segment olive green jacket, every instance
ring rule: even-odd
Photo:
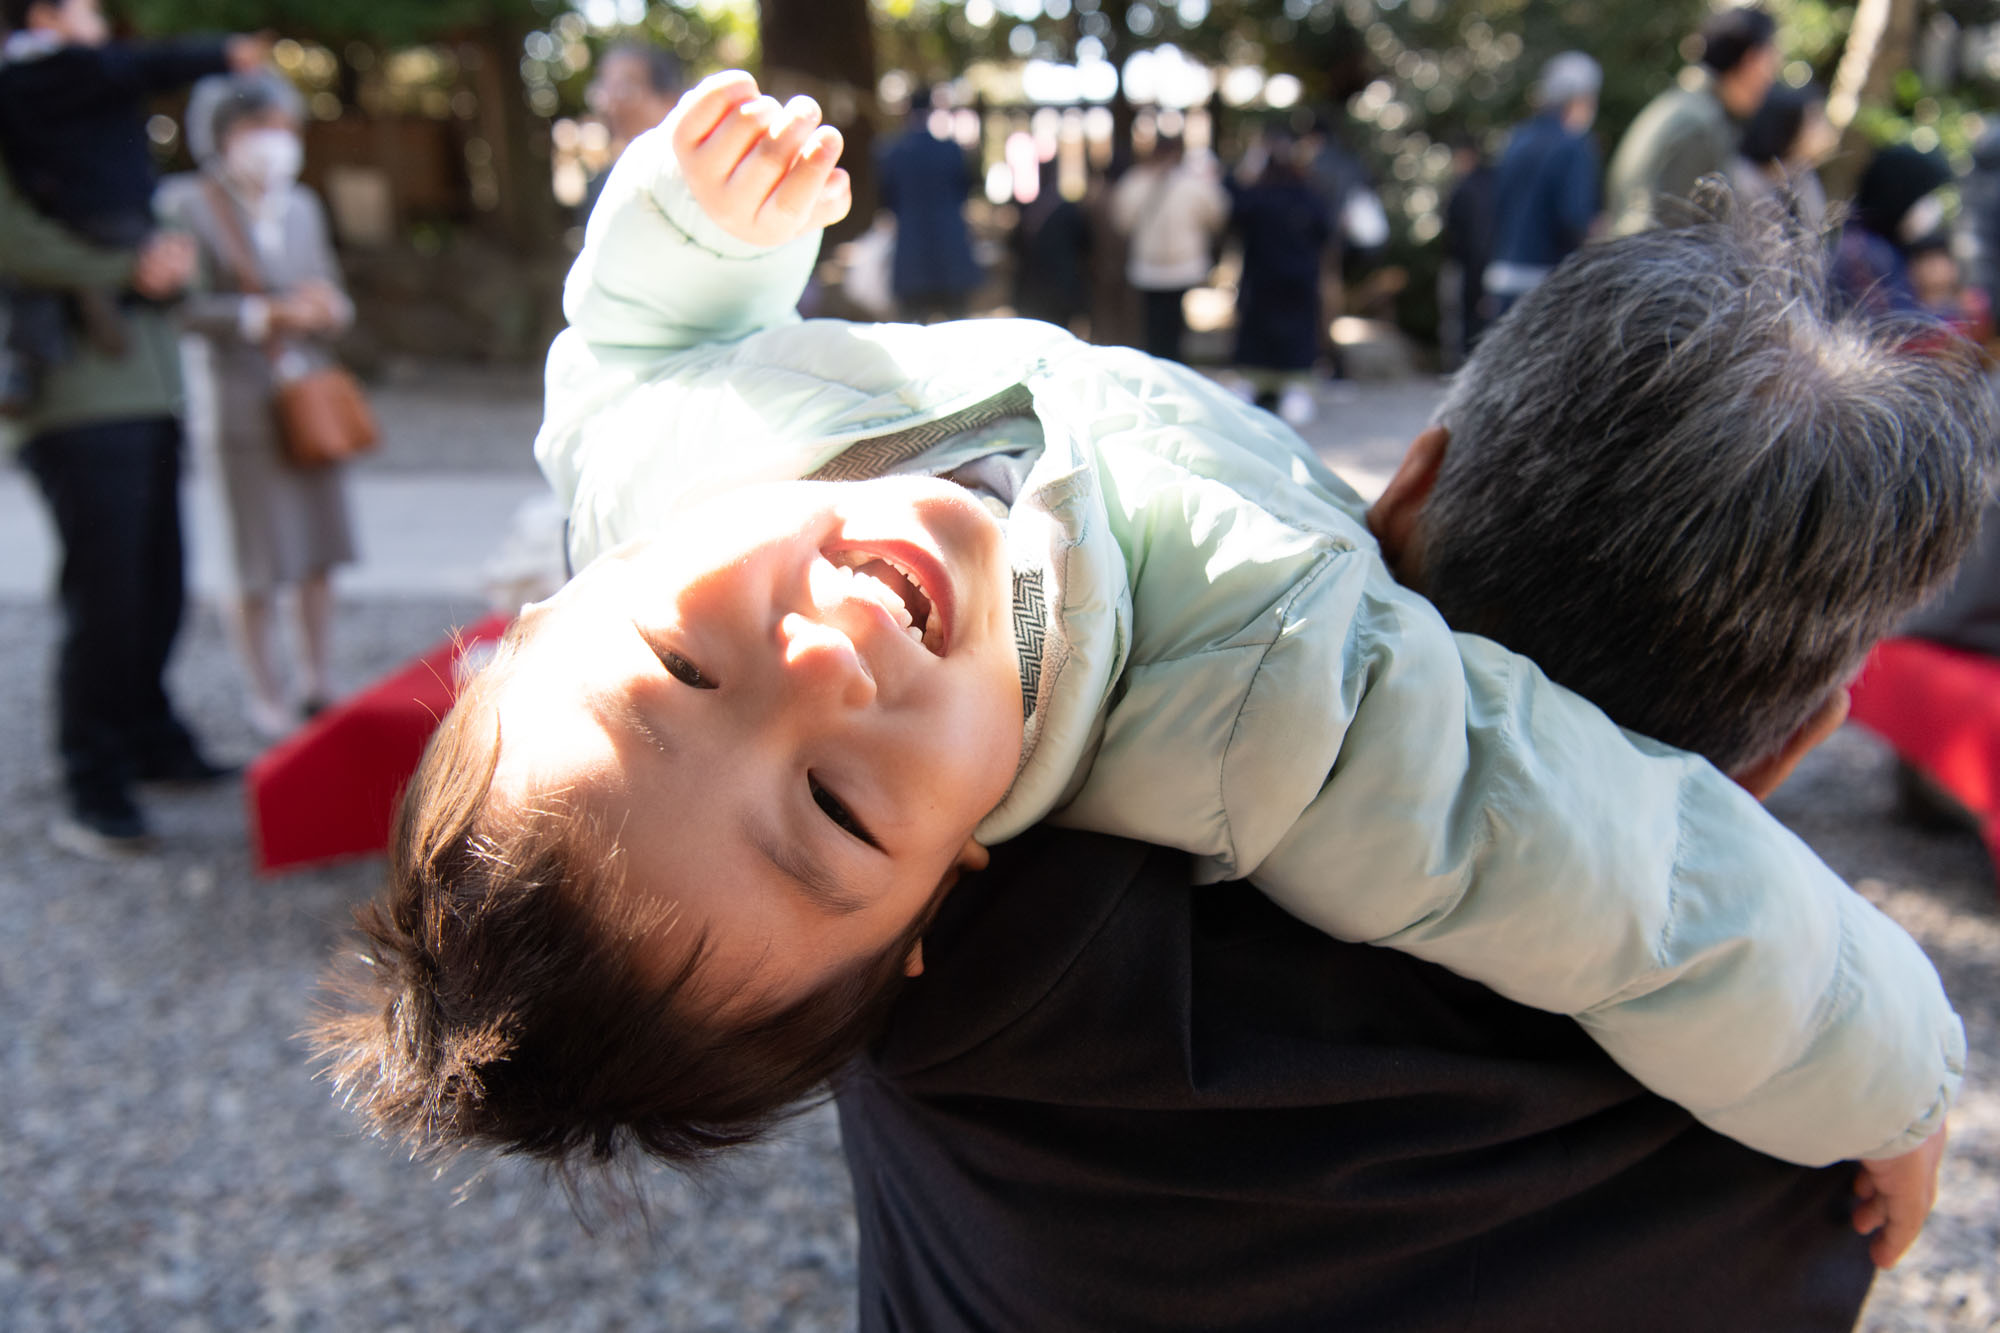
[[[36,403],[26,419],[0,424],[3,442],[14,447],[46,431],[92,423],[176,415],[181,411],[182,391],[177,340],[167,309],[149,304],[135,304],[124,311],[129,343],[124,355],[110,357],[79,340],[74,357],[48,374]],[[94,246],[32,209],[0,167],[0,279],[40,287],[123,289],[129,283],[134,263],[133,253]]]
[[[1609,168],[1606,200],[1614,234],[1624,235],[1644,230],[1654,222],[1657,203],[1662,196],[1688,198],[1703,175],[1726,173],[1737,151],[1740,131],[1716,93],[1712,74],[1701,66],[1690,66],[1682,71],[1675,86],[1657,96],[1640,113],[1621,140]]]

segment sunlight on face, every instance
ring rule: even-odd
[[[984,862],[971,834],[1012,782],[1022,742],[1022,704],[1012,628],[1010,578],[1000,527],[971,494],[948,482],[916,477],[857,483],[790,483],[737,490],[675,517],[666,535],[621,547],[594,564],[553,598],[524,612],[524,643],[498,701],[503,740],[494,796],[526,804],[556,792],[619,831],[627,893],[679,908],[676,932],[705,927],[711,944],[702,984],[749,997],[797,996],[843,965],[884,949],[908,926],[954,866]]]

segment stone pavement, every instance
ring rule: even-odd
[[[614,1330],[839,1330],[853,1327],[854,1228],[832,1117],[822,1109],[698,1183],[648,1171],[649,1222],[613,1219],[586,1234],[550,1182],[516,1163],[429,1170],[362,1136],[307,1069],[295,1035],[309,1020],[316,978],[353,903],[373,889],[380,863],[366,861],[265,880],[251,874],[239,790],[148,793],[163,839],[158,853],[114,868],[65,857],[42,834],[57,805],[47,731],[46,665],[54,626],[43,596],[48,555],[32,500],[10,471],[0,485],[0,729],[0,1009],[8,1024],[0,1088],[0,1326],[10,1330]],[[2000,1319],[2000,1082],[2000,926],[1991,867],[1973,838],[1916,831],[1895,820],[1892,769],[1880,745],[1850,728],[1809,760],[1773,807],[1838,868],[1911,928],[1938,960],[1966,1017],[1976,1055],[1938,1213],[1915,1255],[1880,1284],[1865,1327],[1880,1333],[1993,1328]],[[377,394],[391,443],[353,479],[368,561],[342,580],[335,669],[349,685],[369,680],[485,610],[479,570],[517,502],[540,489],[525,452],[537,415],[533,384],[517,374],[423,371],[399,378]],[[1435,383],[1329,390],[1310,435],[1364,490],[1381,481],[1435,402]],[[203,604],[192,615],[172,672],[177,698],[217,751],[239,759],[255,752],[216,615]],[[223,568],[195,477],[197,587],[212,594]]]

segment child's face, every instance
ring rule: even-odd
[[[550,600],[526,611],[517,664],[497,696],[502,740],[494,797],[526,803],[555,792],[613,828],[624,857],[625,907],[674,912],[675,924],[641,944],[669,967],[695,929],[707,929],[711,947],[699,984],[744,998],[795,998],[845,964],[883,950],[911,923],[955,866],[984,863],[971,832],[1011,785],[1022,741],[1022,709],[1011,613],[1011,576],[999,525],[968,491],[925,477],[857,483],[794,483],[737,490],[676,517],[667,535],[623,547],[595,563]],[[902,622],[907,609],[924,638],[916,643]]]

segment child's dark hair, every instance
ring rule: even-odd
[[[804,998],[719,1019],[690,987],[704,955],[700,937],[689,940],[670,967],[651,973],[635,961],[636,944],[675,928],[672,914],[613,910],[623,866],[614,840],[587,818],[556,803],[523,810],[488,799],[500,751],[495,697],[515,647],[511,634],[497,658],[473,680],[434,736],[401,801],[393,832],[387,883],[379,898],[355,911],[364,946],[334,977],[345,1003],[319,1020],[309,1037],[328,1077],[375,1130],[401,1139],[425,1156],[473,1146],[529,1155],[562,1167],[610,1161],[632,1147],[682,1166],[758,1136],[820,1088],[877,1031],[900,988],[906,957],[931,918],[928,908],[888,949],[845,970]]]

